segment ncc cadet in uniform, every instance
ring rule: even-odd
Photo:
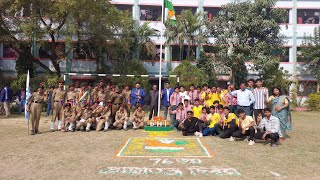
[[[91,125],[92,127],[96,127],[96,118],[101,116],[102,111],[103,113],[104,107],[99,105],[98,102],[94,102],[93,106],[91,107],[92,111],[92,121]]]
[[[126,132],[127,128],[128,120],[127,113],[124,107],[124,105],[121,105],[119,110],[116,112],[115,121],[113,124],[114,127],[118,130],[122,129],[123,128]]]
[[[58,120],[58,130],[61,130],[61,113],[63,109],[64,102],[66,98],[66,92],[64,89],[64,82],[60,80],[58,88],[54,90],[52,97],[53,103],[53,115],[50,127],[50,129],[52,132],[56,129],[54,127],[55,125],[55,121]]]
[[[62,112],[62,130],[60,130],[64,132],[68,130],[70,131],[73,131],[74,127],[75,119],[75,113],[73,109],[71,107],[71,103],[66,103],[64,106],[64,110]]]
[[[105,104],[107,96],[107,94],[108,93],[104,92],[104,88],[102,87],[100,87],[98,92],[97,93],[97,101],[99,104],[99,105],[103,107]]]
[[[96,131],[98,131],[102,130],[104,124],[104,132],[108,131],[108,129],[110,125],[110,121],[111,111],[110,106],[106,106],[99,117],[96,118],[97,124]]]
[[[84,127],[87,132],[91,131],[90,130],[92,121],[92,111],[88,104],[84,104],[83,107],[85,109],[80,109],[82,110],[78,111],[77,116],[76,118],[80,120],[78,121],[76,126],[76,130],[79,130],[82,126],[84,131]]]
[[[127,111],[128,119],[130,116],[131,102],[130,103],[131,99],[130,100],[131,91],[129,85],[126,85],[123,90],[122,93],[124,97],[124,104]]]
[[[76,105],[76,101],[77,93],[75,90],[73,85],[71,83],[69,86],[69,91],[67,92],[66,101],[66,102],[71,104],[71,107],[74,107]]]
[[[119,109],[119,108],[123,103],[123,95],[120,93],[119,88],[120,87],[116,86],[113,93],[112,94],[111,102],[112,104],[112,120],[114,120],[116,115],[116,113]],[[127,113],[126,114],[127,116]]]
[[[94,88],[91,93],[91,97],[93,100],[93,102],[97,102],[98,94],[99,90],[99,86],[97,85],[95,85]]]
[[[77,98],[77,104],[83,104],[81,105],[88,104],[89,104],[90,96],[89,90],[88,92],[86,88],[86,83],[84,83],[82,84],[80,89],[78,89]]]
[[[133,114],[133,118],[132,120],[133,124],[133,128],[134,130],[139,129],[144,127],[145,119],[145,113],[142,108],[142,105],[138,105],[138,107]]]
[[[43,93],[43,88],[41,84],[37,89],[37,92],[34,92],[30,98],[29,99],[26,111],[30,112],[30,120],[29,118],[31,125],[31,135],[40,134],[39,129],[38,131],[39,123],[40,119],[42,110],[42,104],[44,100],[45,97]]]
[[[110,84],[107,84],[106,89],[105,87],[106,99],[107,104],[111,104],[111,100],[113,92],[112,93]]]

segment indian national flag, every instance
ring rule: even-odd
[[[165,14],[165,20],[168,20],[169,19],[173,21],[173,23],[176,23],[176,19],[175,12],[172,2],[172,0],[164,0]]]

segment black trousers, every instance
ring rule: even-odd
[[[232,121],[229,125],[230,125],[229,127],[227,126],[226,125],[220,134],[219,137],[223,139],[228,138],[233,135],[233,133],[237,131],[238,129],[239,131],[239,127]]]
[[[249,140],[253,140],[254,139],[255,131],[254,127],[249,127],[249,129],[244,132],[246,133],[242,134],[242,130],[240,129],[233,133],[232,136],[238,138],[242,138],[246,136],[250,136]]]
[[[150,110],[149,108],[150,111],[149,116],[149,120],[151,120],[153,116],[154,113],[154,116],[157,116],[158,111],[158,107],[156,106],[150,106]]]
[[[199,120],[194,127],[190,129],[185,129],[187,128],[182,129],[182,135],[185,136],[192,135],[196,132],[200,132],[202,133],[204,125],[203,121]]]
[[[270,138],[272,141],[272,143],[277,143],[279,139],[279,134],[277,133],[273,133],[266,135],[265,139]],[[259,132],[257,133],[253,136],[257,139],[262,139],[262,135],[263,136],[265,132]]]

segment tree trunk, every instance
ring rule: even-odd
[[[180,45],[179,59],[181,62],[183,59],[183,47],[184,46]]]
[[[190,48],[191,46],[189,42],[188,44],[187,55],[187,59],[190,60]]]

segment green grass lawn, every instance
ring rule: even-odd
[[[192,179],[273,179],[277,178],[298,179],[320,179],[320,157],[319,153],[320,141],[320,128],[319,112],[293,112],[293,131],[288,132],[289,137],[280,145],[276,149],[258,142],[253,146],[248,146],[246,142],[240,141],[231,142],[215,137],[204,137],[201,142],[213,153],[213,157],[193,158],[163,157],[152,158],[148,157],[115,157],[117,153],[130,137],[144,137],[183,138],[180,132],[171,132],[167,134],[150,134],[141,130],[99,132],[82,132],[68,133],[56,132],[52,133],[48,132],[50,117],[42,117],[40,129],[44,134],[33,136],[28,136],[26,126],[23,117],[15,116],[9,119],[0,119],[0,145],[0,179],[122,179],[131,179],[135,178],[144,179],[171,179],[175,178]],[[98,173],[110,167],[131,167],[155,169],[176,168],[181,170],[182,174],[176,175],[162,173],[158,174],[147,173],[138,175],[125,173]],[[208,168],[232,168],[240,173],[237,175],[226,175],[198,173],[192,175],[188,168],[194,166]],[[188,161],[194,159],[201,161],[197,164],[183,163],[177,161]]]

